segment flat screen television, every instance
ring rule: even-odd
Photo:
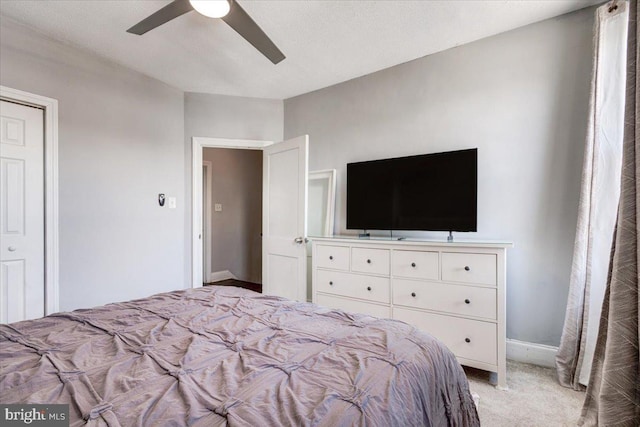
[[[382,230],[459,231],[468,232],[477,231],[477,149],[463,150],[361,162],[347,164],[347,229]]]

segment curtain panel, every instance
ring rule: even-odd
[[[621,172],[626,70],[626,50],[628,9],[626,1],[613,8],[610,2],[598,8],[595,13],[594,36],[594,54],[588,122],[579,208],[566,314],[560,346],[556,358],[558,380],[563,386],[583,390],[588,383],[598,332],[599,319],[606,286],[612,244],[619,201]]]
[[[626,103],[624,126],[623,163],[620,201],[616,233],[612,252],[610,269],[592,368],[580,424],[592,426],[607,426],[611,425],[635,427],[640,425],[640,320],[639,265],[640,226],[638,222],[640,202],[640,148],[638,126],[638,111],[639,107],[637,63],[639,58],[637,41],[638,35],[638,15],[637,0],[631,0],[628,5],[630,10],[629,18],[627,66]]]

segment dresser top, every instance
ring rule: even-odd
[[[508,248],[513,247],[513,243],[505,241],[480,240],[458,239],[454,237],[454,241],[450,242],[445,239],[430,239],[408,238],[375,237],[359,238],[356,236],[344,236],[337,235],[325,237],[308,237],[312,241],[334,242],[355,243],[375,243],[399,245],[408,245],[439,246],[462,247]]]

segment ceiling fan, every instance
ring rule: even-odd
[[[128,29],[127,32],[134,34],[141,35],[178,17],[193,10],[209,17],[220,18],[251,44],[272,62],[276,64],[285,59],[284,55],[247,13],[235,0],[175,0],[164,7]]]

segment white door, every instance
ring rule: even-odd
[[[4,323],[36,318],[44,315],[44,170],[43,110],[36,108],[4,101],[0,101],[0,271],[0,322]]]
[[[263,293],[285,297],[293,300],[306,301],[306,225],[308,154],[308,136],[306,135],[265,147],[263,157]]]

